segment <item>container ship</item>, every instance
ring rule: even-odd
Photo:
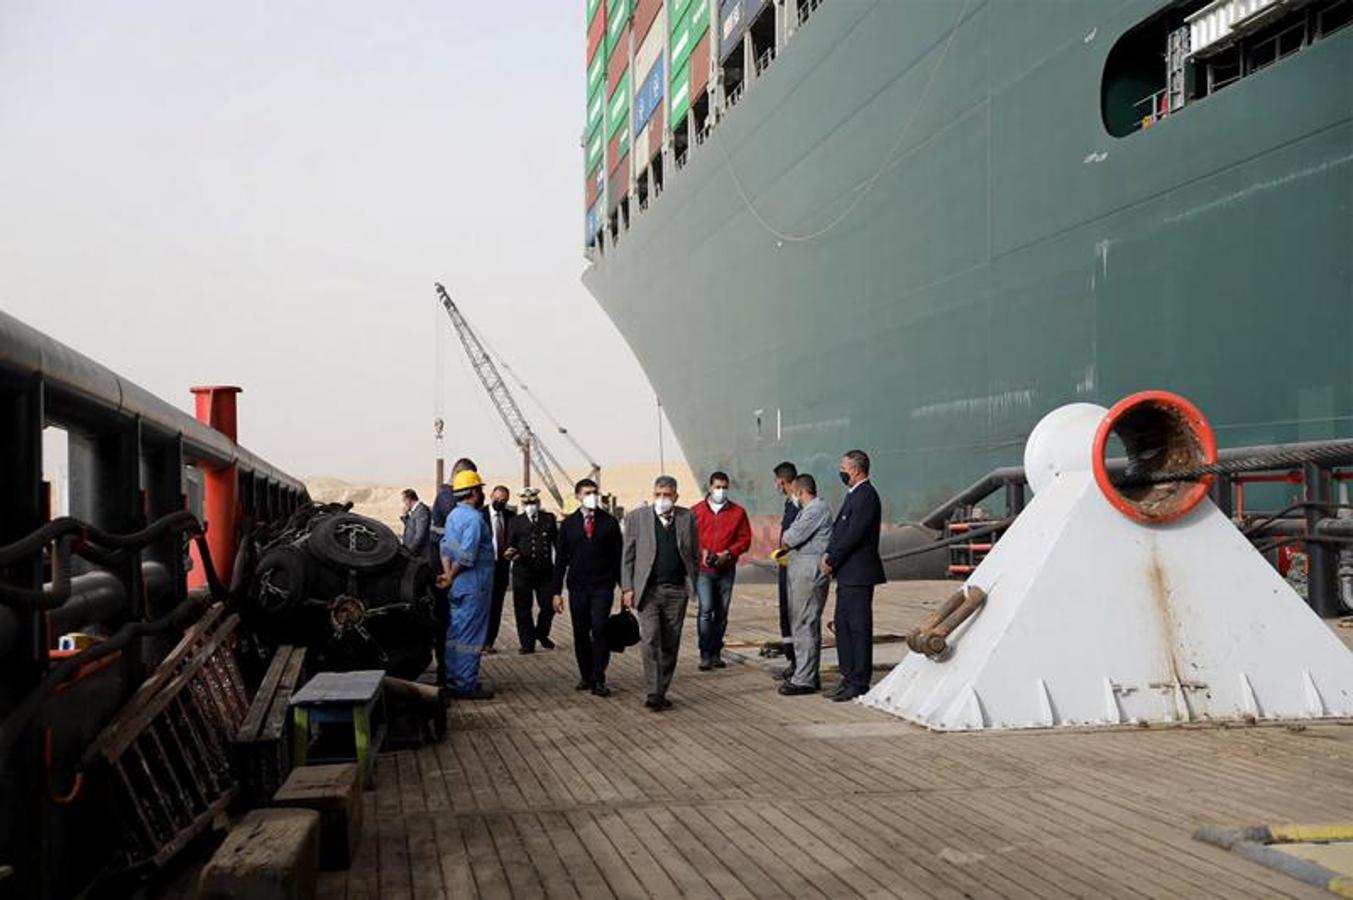
[[[1071,400],[1106,403],[1145,387],[1179,391],[1208,412],[1223,447],[1331,439],[1353,435],[1353,5],[1349,0],[1086,0],[1082,2],[958,0],[588,0],[584,283],[634,348],[696,473],[727,469],[755,512],[767,517],[778,510],[770,469],[783,458],[832,483],[839,453],[854,446],[869,450],[889,521],[910,521],[995,467],[1017,463],[1026,436],[1043,413]]]

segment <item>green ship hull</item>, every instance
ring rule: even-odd
[[[636,352],[696,473],[726,468],[756,513],[777,512],[770,468],[784,458],[833,483],[838,454],[854,446],[870,451],[889,520],[911,520],[990,470],[1020,461],[1024,439],[1042,414],[1068,401],[1112,402],[1136,390],[1161,387],[1186,395],[1206,412],[1224,446],[1353,436],[1353,28],[1345,28],[1147,128],[1120,138],[1106,130],[1102,87],[1111,47],[1167,4],[1157,2],[836,1],[819,8],[643,212],[593,261],[583,280]]]

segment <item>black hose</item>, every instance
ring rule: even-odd
[[[967,532],[917,547],[884,555],[879,558],[884,562],[888,562],[923,554],[988,535],[1009,527],[1016,520],[1013,518],[999,520]]]
[[[1353,458],[1353,440],[1338,440],[1312,447],[1299,447],[1285,450],[1281,449],[1205,464],[1141,475],[1130,475],[1113,481],[1116,487],[1134,487],[1185,481],[1195,481],[1209,475],[1226,475],[1294,467],[1308,463],[1323,463],[1327,465],[1348,464]]]
[[[43,679],[0,724],[0,767],[4,763],[14,744],[25,730],[40,707],[59,685],[85,665],[123,649],[139,638],[172,630],[183,630],[203,614],[207,606],[200,597],[190,597],[165,616],[150,622],[136,622],[125,625],[108,638],[66,659],[51,669]],[[81,768],[87,762],[82,759]]]
[[[50,542],[60,537],[71,535],[78,537],[84,542],[116,549],[131,549],[141,547],[157,541],[172,530],[201,531],[202,526],[192,512],[184,510],[167,514],[141,530],[127,534],[114,534],[70,516],[53,519],[18,541],[0,548],[0,566],[12,565],[40,551]]]

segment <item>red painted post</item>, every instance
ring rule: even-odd
[[[207,541],[215,569],[222,582],[229,584],[236,551],[236,533],[239,514],[237,464],[204,470],[204,518],[207,525]],[[196,419],[220,432],[237,443],[237,396],[243,389],[235,386],[203,386],[191,388],[196,404]],[[205,572],[194,545],[192,552],[194,566],[189,575],[190,587],[206,586]]]

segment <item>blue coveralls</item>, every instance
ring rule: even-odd
[[[478,688],[481,650],[486,640],[494,569],[494,556],[492,536],[482,513],[468,504],[457,504],[448,517],[440,548],[442,556],[462,566],[451,587],[451,612],[445,645],[445,670],[448,683],[455,691],[468,692]]]

